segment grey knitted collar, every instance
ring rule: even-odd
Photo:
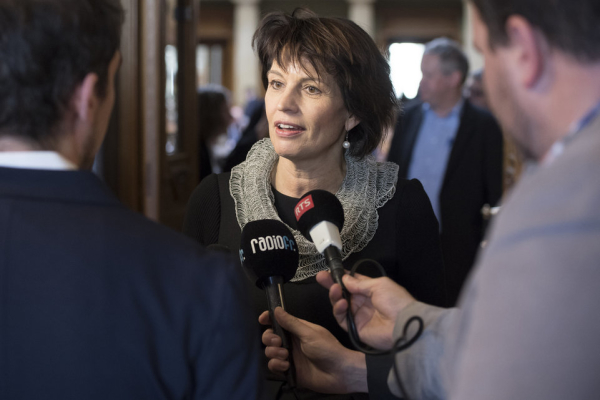
[[[343,248],[341,253],[344,260],[351,254],[360,251],[366,247],[377,231],[379,218],[377,210],[393,197],[398,175],[398,166],[390,162],[378,162],[370,155],[361,160],[346,155],[347,173],[340,189],[336,194],[344,209],[345,221],[341,234]],[[241,229],[249,222],[264,219],[273,219],[281,221],[274,205],[274,198],[271,188],[270,176],[278,157],[269,138],[256,143],[249,152],[246,161],[233,168],[231,172],[230,185],[230,192],[235,202],[235,210],[238,223]],[[299,247],[300,259],[298,270],[292,281],[300,281],[313,276],[327,268],[323,255],[317,252],[316,247],[299,232],[287,226],[293,233]]]

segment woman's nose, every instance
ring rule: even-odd
[[[287,89],[282,91],[280,96],[278,100],[278,107],[277,107],[279,111],[290,112],[296,112],[298,109],[298,102],[297,93],[292,89]]]

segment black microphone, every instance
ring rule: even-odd
[[[344,223],[344,213],[343,208],[336,196],[329,192],[322,190],[314,190],[305,194],[297,204],[294,211],[298,223],[298,227],[303,236],[314,243],[320,253],[324,254],[327,264],[335,282],[340,284],[344,290],[346,288],[342,283],[342,278],[345,272],[343,267],[341,254],[342,244],[340,233]]]
[[[258,287],[265,290],[267,296],[268,308],[273,330],[282,339],[282,347],[289,351],[289,357],[290,367],[286,373],[286,378],[290,386],[295,388],[295,369],[292,358],[291,339],[288,332],[284,331],[278,323],[274,315],[275,308],[279,306],[285,310],[283,284],[293,278],[298,267],[299,257],[298,246],[291,231],[282,222],[275,220],[258,220],[247,223],[244,227],[241,234],[240,259],[244,270],[251,281]]]

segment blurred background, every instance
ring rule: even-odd
[[[472,33],[468,17],[470,10],[462,0],[134,0],[121,0],[127,12],[122,45],[123,64],[119,72],[117,83],[117,101],[105,143],[93,169],[128,207],[172,228],[180,230],[189,196],[202,176],[230,168],[229,155],[251,130],[253,137],[262,137],[265,126],[260,118],[263,89],[257,60],[251,47],[252,35],[263,15],[271,11],[280,10],[291,12],[297,7],[307,7],[322,16],[341,16],[353,20],[366,30],[389,58],[396,95],[405,103],[418,96],[418,86],[421,78],[420,63],[425,43],[437,37],[443,36],[456,40],[463,45],[471,64],[471,72],[482,67],[482,59],[471,47]],[[218,110],[199,106],[206,91],[222,93],[223,104]],[[202,113],[218,116],[217,121],[200,118]],[[390,140],[389,136],[380,149],[383,155]]]

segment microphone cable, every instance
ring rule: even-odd
[[[404,396],[405,400],[410,400],[399,375],[396,358],[397,354],[413,345],[421,335],[424,329],[424,323],[422,318],[418,316],[414,316],[408,319],[403,328],[403,334],[394,343],[392,349],[388,350],[376,350],[371,347],[364,344],[360,339],[351,308],[351,294],[340,279],[343,296],[348,303],[348,308],[346,314],[349,337],[352,344],[357,350],[367,355],[379,356],[384,355],[393,355],[393,363],[392,367],[396,381],[397,381],[400,389]],[[364,259],[356,262],[350,271],[350,275],[354,276],[358,268],[365,263],[370,263],[377,267],[382,277],[388,276],[383,267],[376,260],[370,259]],[[409,339],[408,336],[408,330],[413,321],[418,324],[417,332]]]

